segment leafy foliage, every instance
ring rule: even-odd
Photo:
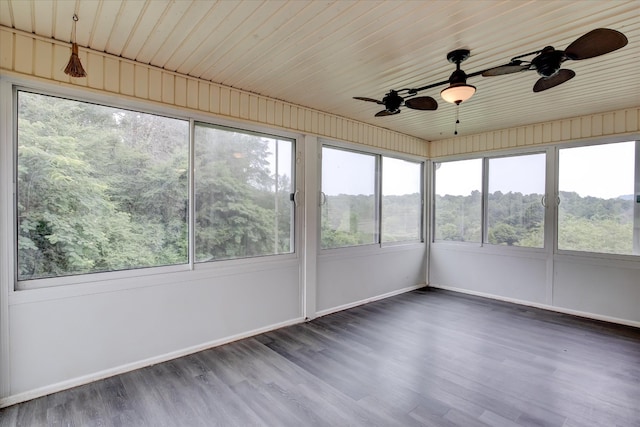
[[[327,197],[322,209],[321,229],[322,233],[321,244],[322,248],[333,248],[376,243],[375,197],[371,195],[353,195],[341,194]]]
[[[543,247],[544,219],[544,208],[541,202],[542,195],[536,194],[530,194],[524,195],[519,192],[512,192],[504,193],[497,191],[488,196],[488,242],[493,244],[513,246],[522,246]]]
[[[179,263],[186,263],[186,219],[188,122],[181,121],[24,92],[19,92],[18,148],[18,276],[20,280],[45,277]],[[161,181],[162,197],[149,193]]]
[[[592,197],[580,197],[576,192],[560,192],[561,203],[559,207],[558,220],[559,224],[558,247],[561,249],[607,253],[626,254],[633,254],[633,200],[621,198],[604,199]]]
[[[187,121],[68,100],[20,91],[18,98],[18,194],[17,198],[18,228],[18,280],[186,263],[188,259],[188,239],[189,125]],[[270,168],[269,140],[227,131],[213,143],[205,138],[199,146],[202,156],[196,160],[198,197],[197,260],[239,257],[291,251],[292,204],[289,200],[291,182],[287,176],[274,177]]]
[[[197,124],[196,129],[196,260],[201,261],[258,256],[291,252],[293,205],[290,199],[293,184],[286,174],[273,174],[268,160],[278,144],[291,153],[292,147],[291,141],[279,141],[259,136]]]
[[[327,197],[322,209],[321,228],[321,245],[323,249],[344,247],[377,243],[377,224],[375,210],[375,195],[353,195],[341,194]],[[415,241],[420,239],[422,217],[420,193],[403,195],[385,196],[382,202],[382,238],[383,242]]]
[[[622,198],[603,199],[592,197],[582,197],[574,192],[561,192],[558,216],[558,245],[560,249],[606,253],[631,254],[633,238],[633,201]],[[488,243],[512,246],[543,247],[544,231],[544,209],[541,204],[541,194],[502,193],[498,191],[488,195]],[[446,240],[480,242],[481,192],[475,191],[468,196],[436,195],[436,240]]]
[[[480,191],[474,191],[468,196],[436,195],[435,202],[436,217],[435,230],[435,238],[438,240],[480,242],[481,238],[481,221],[480,214],[481,210],[482,196]]]
[[[382,197],[382,238],[383,242],[390,242],[413,241],[420,240],[422,232],[422,202],[420,193],[412,193],[414,194],[396,195],[387,195]]]

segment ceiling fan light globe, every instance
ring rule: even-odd
[[[456,104],[459,104],[469,99],[473,96],[477,89],[474,86],[465,84],[452,84],[445,89],[441,91],[441,96],[445,101]]]

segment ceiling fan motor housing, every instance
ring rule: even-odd
[[[456,69],[451,75],[449,79],[450,86],[460,85],[462,84],[466,84],[467,76],[467,75],[463,70],[459,69]]]
[[[543,49],[541,53],[532,60],[532,63],[540,76],[547,77],[551,77],[559,72],[561,64],[566,58],[564,51],[555,50],[552,46],[548,46]]]
[[[460,63],[466,60],[470,55],[470,51],[466,49],[459,49],[449,52],[447,55],[447,60],[452,63],[456,63],[456,69],[451,75],[449,79],[450,86],[465,84],[467,79],[467,75],[464,71],[460,69]]]
[[[392,90],[382,100],[385,106],[386,111],[390,113],[396,113],[399,109],[404,99],[396,93],[398,92]]]

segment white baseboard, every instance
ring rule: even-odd
[[[201,351],[267,332],[291,325],[302,323],[305,318],[297,318],[283,322],[216,340],[157,356],[97,372],[21,393],[13,395],[0,399],[0,408],[2,408],[75,387],[117,375],[171,360]]]
[[[508,302],[520,305],[528,306],[547,310],[580,317],[603,321],[640,328],[640,322],[623,319],[586,312],[555,306],[511,298],[498,295],[481,292],[455,287],[436,284],[429,284],[430,287],[462,293],[497,300]]]
[[[416,285],[396,290],[383,294],[367,298],[362,300],[323,310],[316,312],[316,317],[320,317],[337,312],[352,308],[372,302],[408,292],[428,286],[424,283],[422,284]]]
[[[90,374],[0,399],[0,408],[2,408],[64,390],[83,385],[106,378],[131,371],[171,360],[208,349],[291,325],[302,323],[305,319],[297,318],[283,322],[183,349],[113,368]],[[543,304],[449,286],[434,284],[419,284],[361,300],[317,312],[316,317],[323,316],[422,288],[426,286],[518,304],[586,318],[598,320],[640,328],[640,322],[623,319]]]
[[[216,340],[157,356],[97,372],[13,395],[0,399],[0,408],[2,408],[75,387],[138,369],[164,362],[239,340],[288,326],[304,322],[305,318],[296,318],[287,321],[235,335]],[[427,285],[421,284],[400,289],[384,294],[325,310],[316,313],[316,317],[322,316],[336,312],[417,289]]]

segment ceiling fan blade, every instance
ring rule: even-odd
[[[383,102],[372,98],[364,97],[353,97],[354,99],[359,100],[365,101],[372,102],[379,104],[383,104]]]
[[[574,77],[575,77],[575,72],[571,70],[567,69],[561,69],[558,73],[550,77],[543,77],[538,80],[535,84],[533,88],[533,92],[540,92],[549,89],[567,81]]]
[[[400,112],[400,110],[396,110],[395,112],[390,112],[386,110],[383,110],[375,114],[375,117],[380,117],[392,115],[399,114]]]
[[[409,108],[417,110],[436,110],[438,107],[438,103],[434,98],[427,96],[423,96],[421,97],[417,97],[405,100],[405,105]]]
[[[569,59],[578,60],[586,59],[598,56],[614,51],[623,47],[628,43],[627,37],[622,33],[615,30],[604,28],[599,28],[591,31],[578,38],[565,49],[565,54]]]
[[[503,75],[521,72],[530,69],[530,63],[524,63],[521,61],[514,61],[510,63],[489,69],[482,72],[482,76],[486,77]]]

